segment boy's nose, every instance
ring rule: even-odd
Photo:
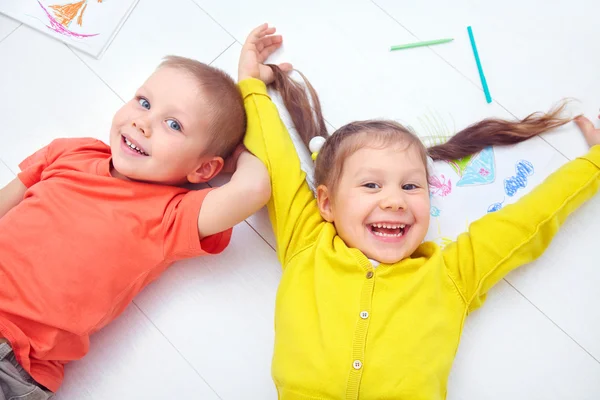
[[[143,136],[148,137],[150,136],[150,130],[146,128],[145,128],[139,123],[134,122],[133,121],[132,126],[141,132]]]

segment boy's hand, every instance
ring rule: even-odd
[[[590,147],[597,145],[600,145],[600,128],[595,128],[593,123],[586,117],[580,116],[574,120],[575,122],[582,132],[587,142]]]
[[[238,82],[248,78],[254,78],[262,80],[266,84],[270,84],[274,79],[272,71],[270,67],[264,65],[265,60],[280,47],[282,43],[282,39],[281,35],[273,35],[277,29],[269,26],[265,23],[253,30],[247,38],[242,48],[238,68]],[[289,71],[293,69],[292,65],[288,63],[283,63],[278,66],[284,71]]]
[[[236,171],[237,163],[239,158],[242,153],[247,151],[244,145],[241,143],[237,145],[237,146],[231,155],[226,159],[223,167],[220,173],[224,173],[231,174]]]

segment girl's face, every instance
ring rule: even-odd
[[[349,247],[357,248],[369,258],[385,263],[392,264],[410,256],[424,240],[429,226],[430,204],[426,168],[416,147],[412,146],[407,147],[402,143],[384,148],[372,148],[366,147],[358,150],[345,160],[341,176],[334,193],[330,194],[325,186],[318,187],[318,200],[321,213],[325,220],[334,223],[338,234]]]
[[[209,180],[220,171],[224,161],[219,157],[203,156],[210,138],[207,134],[209,121],[206,102],[195,79],[185,72],[174,68],[164,67],[157,70],[138,90],[135,96],[118,111],[113,119],[110,142],[112,155],[113,175],[136,180],[167,184],[179,184],[189,181],[195,183]]]

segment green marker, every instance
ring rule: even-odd
[[[390,49],[390,51],[405,49],[418,47],[427,46],[446,43],[450,42],[454,40],[453,38],[448,38],[446,39],[442,39],[427,41],[418,42],[400,45],[392,46]]]

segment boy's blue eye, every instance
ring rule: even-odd
[[[170,119],[166,121],[168,126],[172,129],[177,131],[181,131],[181,126],[176,120]]]
[[[380,188],[378,184],[370,182],[371,183],[367,183],[363,185],[365,187],[371,189],[376,189]]]
[[[139,98],[138,101],[138,102],[142,107],[147,109],[149,110],[151,106],[150,107],[150,103],[147,100],[143,98]]]
[[[414,190],[418,188],[418,186],[414,184],[406,184],[401,187],[405,190]]]

